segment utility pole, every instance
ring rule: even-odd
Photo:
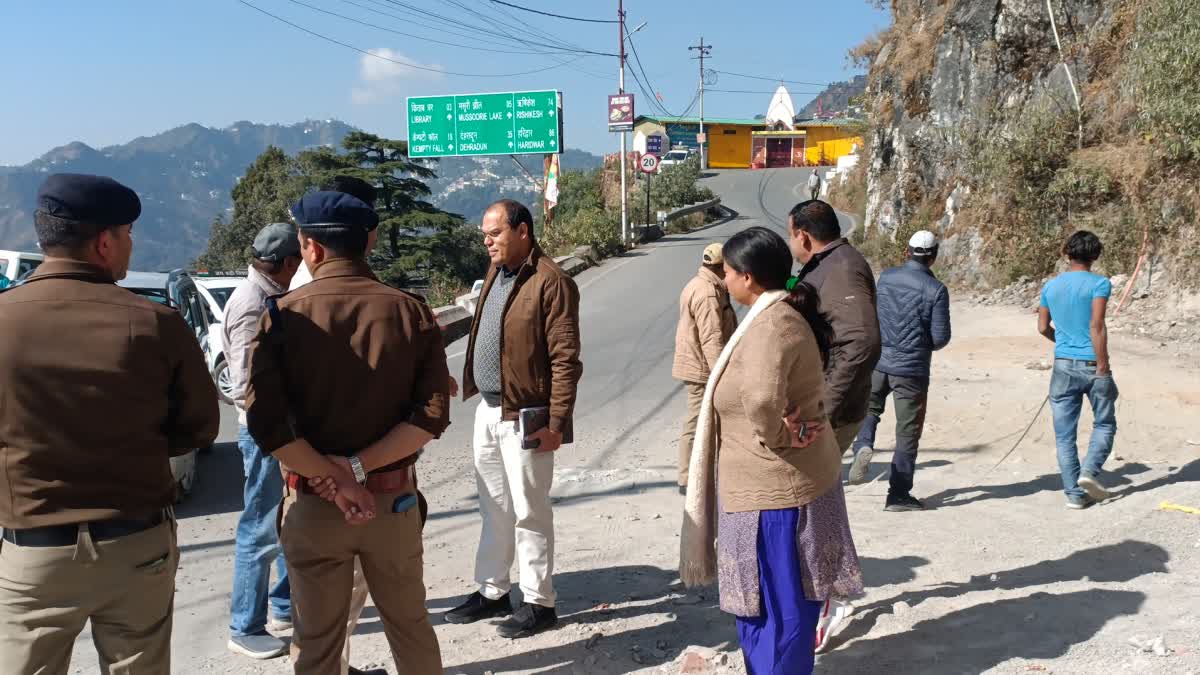
[[[700,117],[699,132],[701,136],[705,138],[704,142],[700,142],[700,163],[701,169],[708,169],[706,148],[707,146],[707,139],[704,133],[704,60],[710,53],[712,45],[706,45],[701,35],[698,46],[688,46],[689,51],[697,50],[700,56],[692,58],[698,58],[699,62],[700,83],[699,84],[699,101]]]
[[[620,180],[621,202],[621,222],[622,244],[626,245],[630,242],[627,206],[626,163],[627,159],[626,132],[620,131]],[[618,94],[624,95],[625,65],[625,27],[624,23],[625,15],[623,8],[623,0],[618,0],[619,52],[619,89]]]

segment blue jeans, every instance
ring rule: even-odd
[[[1115,405],[1120,393],[1111,374],[1101,377],[1096,376],[1096,368],[1088,362],[1056,358],[1050,385],[1050,403],[1052,411],[1058,458],[1065,494],[1074,497],[1083,497],[1085,493],[1077,484],[1081,472],[1077,444],[1077,431],[1083,397],[1086,395],[1092,407],[1094,420],[1088,451],[1082,466],[1082,474],[1098,477],[1103,465],[1111,452],[1116,431]]]
[[[233,591],[231,597],[231,616],[230,629],[233,636],[243,636],[265,631],[268,603],[273,617],[280,619],[291,619],[290,587],[277,529],[277,512],[282,499],[283,481],[278,461],[262,452],[245,427],[240,426],[238,445],[243,457],[245,479],[244,492],[244,510],[239,520],[236,535]],[[269,588],[271,562],[277,567],[278,580],[274,587]]]

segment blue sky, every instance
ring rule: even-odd
[[[373,58],[302,32],[235,0],[41,0],[34,2],[0,2],[0,128],[0,164],[21,164],[74,139],[99,148],[192,122],[221,128],[241,119],[272,124],[335,117],[382,136],[405,137],[404,96],[557,88],[564,93],[565,145],[598,153],[616,151],[618,140],[605,129],[606,94],[616,93],[617,59],[609,56],[528,54],[531,48],[546,50],[546,34],[572,46],[600,52],[616,51],[617,25],[564,21],[498,5],[490,0],[245,0],[271,13],[339,41],[407,63],[460,73],[505,74],[544,68],[572,58],[570,65],[516,77],[468,77],[420,70]],[[626,0],[627,26],[647,25],[632,38],[652,87],[669,111],[679,115],[693,99],[699,71],[687,48],[702,36],[712,46],[712,69],[816,83],[846,79],[855,73],[844,58],[847,50],[887,24],[888,17],[862,0],[804,0],[769,4],[708,0]],[[706,117],[764,114],[776,83],[720,74],[715,89],[744,90],[756,93],[711,92],[705,97]],[[616,0],[510,0],[515,5],[586,18],[615,19]],[[627,71],[626,88],[636,94],[638,114],[654,112]],[[791,84],[797,108],[819,87]],[[343,20],[313,7],[419,37],[410,37]],[[526,33],[507,26],[504,31],[536,47],[505,42],[497,25],[518,24]],[[520,52],[515,54],[470,50],[465,46]],[[488,37],[473,29],[488,28]]]

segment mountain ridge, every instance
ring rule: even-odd
[[[53,172],[88,173],[111,176],[137,190],[144,210],[136,225],[137,237],[133,260],[135,269],[165,269],[189,265],[206,247],[212,222],[218,217],[229,217],[232,207],[230,192],[256,157],[272,144],[292,156],[304,150],[324,146],[340,147],[342,139],[357,128],[337,119],[310,120],[289,124],[264,124],[240,120],[220,129],[192,122],[159,133],[97,148],[77,140],[54,147],[24,166],[0,166],[0,249],[37,250],[32,221],[36,192],[46,174]],[[520,168],[507,157],[447,158],[432,165],[439,177],[427,182],[432,192],[431,201],[439,207],[475,220],[485,205],[503,196],[532,200],[538,192]],[[573,148],[560,157],[564,170],[599,167],[601,158]],[[521,165],[540,178],[541,156],[524,158]]]

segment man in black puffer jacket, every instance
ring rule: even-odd
[[[872,456],[876,430],[889,393],[893,395],[897,416],[896,445],[891,464],[890,482],[885,511],[908,511],[924,509],[923,503],[911,496],[919,441],[925,420],[932,353],[946,346],[951,338],[948,291],[930,270],[937,258],[938,244],[935,236],[929,231],[918,231],[908,242],[908,259],[904,265],[883,271],[878,283],[878,314],[883,352],[872,376],[872,390],[868,415],[855,442],[855,457],[850,470],[849,481],[855,483],[863,482]]]

